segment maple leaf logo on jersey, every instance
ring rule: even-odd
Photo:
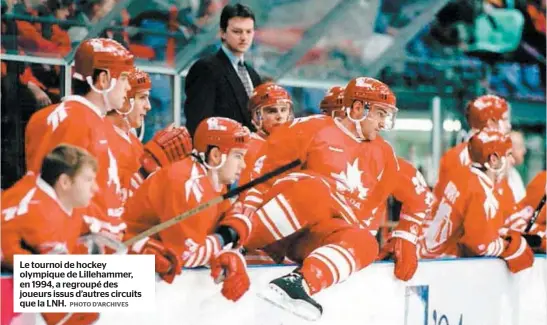
[[[109,161],[108,174],[108,179],[107,184],[108,186],[115,185],[115,190],[117,194],[121,194],[121,183],[119,177],[118,167],[117,162],[115,158],[110,149],[109,147],[108,150]]]
[[[421,173],[417,171],[415,176],[412,179],[412,183],[414,184],[415,188],[415,190],[418,195],[426,191],[427,184],[424,178]]]
[[[265,160],[267,156],[265,155],[263,156],[262,156],[256,160],[254,166],[253,170],[255,173],[260,174],[263,167],[264,161]]]
[[[468,147],[467,146],[460,152],[459,157],[460,163],[465,166],[470,165],[471,163],[471,161]]]
[[[491,190],[487,184],[486,184],[482,178],[479,178],[479,181],[483,189],[486,196],[486,198],[483,204],[484,210],[486,214],[486,218],[493,219],[496,214],[499,207],[499,203],[495,197],[492,188]]]
[[[185,186],[186,200],[188,202],[191,194],[193,194],[197,202],[200,202],[203,195],[204,190],[199,182],[203,175],[200,175],[199,171],[195,163],[192,167],[190,178],[185,182]]]
[[[352,164],[347,163],[346,170],[339,173],[331,173],[331,175],[336,181],[337,190],[342,191],[349,191],[352,193],[357,190],[359,199],[364,199],[367,195],[368,189],[364,187],[361,181],[361,176],[363,173],[363,171],[359,170],[358,163],[359,158],[356,158]]]
[[[51,125],[54,132],[56,130],[60,123],[68,117],[64,104],[60,104],[47,118],[47,121],[48,125]]]
[[[433,194],[434,193],[429,192],[427,194],[426,192],[425,202],[429,210],[432,208],[435,198]]]

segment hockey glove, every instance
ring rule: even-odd
[[[246,264],[244,258],[238,250],[223,250],[216,255],[211,261],[211,275],[216,283],[224,282],[221,292],[224,297],[229,300],[236,301],[240,299],[250,286],[250,280],[247,273]]]
[[[401,280],[406,281],[410,280],[416,272],[418,265],[418,260],[417,256],[416,245],[409,240],[398,237],[392,237],[384,247],[380,251],[378,258],[378,260],[383,260],[393,258],[395,266],[394,269],[394,273],[395,277]]]
[[[528,245],[525,239],[518,232],[513,230],[509,230],[504,238],[506,244],[504,252],[499,256],[504,259],[509,269],[512,273],[516,273],[532,266],[534,261],[534,255],[531,249]]]
[[[174,128],[170,126],[158,132],[153,137],[144,147],[145,152],[140,159],[141,164],[145,172],[149,174],[160,168],[182,159],[189,155],[192,151],[192,140],[189,133],[185,127]],[[142,175],[146,177],[147,175]]]
[[[153,239],[148,239],[142,248],[135,252],[142,254],[151,254],[155,256],[155,269],[162,279],[168,283],[172,283],[175,276],[181,274],[183,264],[182,259],[173,249],[165,247],[162,243]]]

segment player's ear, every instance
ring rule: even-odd
[[[106,89],[109,87],[110,83],[109,76],[108,78],[108,73],[105,71],[101,71],[98,76],[96,83],[95,81],[95,86],[99,89]]]
[[[364,107],[362,102],[357,100],[355,100],[352,104],[352,106],[350,112],[351,116],[356,119],[362,118],[360,117],[363,116],[364,112]]]
[[[207,163],[211,166],[217,166],[221,163],[222,157],[222,155],[220,151],[217,147],[213,147],[210,151],[208,156],[207,159]]]
[[[493,167],[498,165],[500,160],[500,157],[495,153],[494,153],[490,155],[489,160],[489,165]]]
[[[60,188],[64,190],[68,190],[71,186],[72,184],[72,180],[68,174],[62,173],[58,178],[56,185],[60,187]]]

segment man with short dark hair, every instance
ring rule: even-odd
[[[10,270],[14,269],[14,255],[29,254],[87,254],[91,252],[90,248],[83,242],[79,240],[80,236],[89,233],[89,229],[85,226],[80,208],[87,207],[99,189],[96,180],[98,164],[96,159],[87,151],[79,147],[65,144],[61,144],[55,148],[44,157],[41,164],[40,175],[34,178],[35,182],[29,187],[26,183],[20,182],[2,193],[1,227],[2,267]],[[94,323],[100,316],[96,313],[42,313],[45,324],[81,325]],[[19,323],[15,319],[12,324]]]
[[[186,119],[186,125],[192,136],[201,120],[214,116],[231,118],[254,130],[249,112],[247,110],[247,102],[254,88],[262,82],[257,72],[244,60],[244,55],[252,44],[255,27],[255,19],[254,14],[249,7],[239,4],[225,6],[221,14],[220,23],[220,34],[222,42],[222,47],[216,54],[200,59],[191,67],[187,76],[185,90],[187,98],[184,108]]]

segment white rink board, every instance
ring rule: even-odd
[[[393,278],[393,263],[377,263],[355,275],[345,282],[318,294],[314,297],[324,308],[323,316],[319,322],[308,322],[271,306],[256,295],[272,279],[287,273],[295,267],[254,267],[250,268],[251,290],[237,303],[225,300],[220,293],[220,286],[215,286],[209,275],[209,270],[186,270],[170,285],[157,282],[156,288],[156,311],[151,313],[121,313],[117,312],[103,313],[96,325],[132,324],[163,325],[179,324],[244,325],[316,324],[418,325],[547,325],[547,266],[545,255],[537,255],[534,267],[514,276],[509,273],[503,261],[489,258],[456,260],[442,260],[421,262],[418,271],[412,280],[406,283]]]

